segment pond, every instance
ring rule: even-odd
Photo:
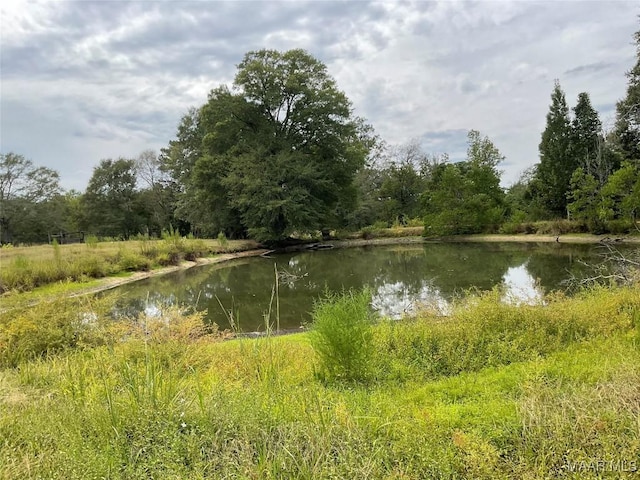
[[[344,289],[369,287],[372,293],[372,306],[382,315],[397,318],[421,308],[428,308],[445,314],[452,301],[474,290],[486,291],[500,286],[504,301],[532,303],[541,301],[545,293],[556,290],[567,290],[572,278],[583,278],[593,273],[590,265],[602,263],[602,245],[496,243],[426,243],[422,244],[349,248],[291,253],[240,259],[221,264],[198,267],[118,287],[117,314],[134,315],[143,311],[153,316],[169,305],[181,305],[207,311],[208,320],[217,323],[221,329],[228,329],[232,320],[242,332],[265,331],[265,316],[270,311],[270,323],[283,329],[295,329],[310,322],[314,302],[328,292],[338,292]]]

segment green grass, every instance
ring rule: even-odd
[[[73,321],[81,305],[49,304],[59,315],[47,313],[46,305],[22,316],[32,324],[20,357],[0,369],[0,479],[44,478],[386,478],[403,479],[426,478],[634,478],[638,473],[621,471],[640,466],[640,293],[637,287],[586,291],[574,298],[551,298],[546,306],[518,308],[499,304],[491,294],[462,305],[448,319],[425,317],[406,322],[367,324],[374,348],[367,350],[369,363],[365,382],[356,382],[344,375],[317,377],[323,361],[309,334],[225,342],[197,316],[184,318],[170,311],[165,317],[102,323],[96,314],[95,331],[81,329]],[[325,315],[359,314],[359,293],[335,298],[315,313],[318,321]],[[0,315],[0,350],[6,349],[6,329],[15,328],[16,316]],[[32,338],[48,339],[52,347],[27,353]]]
[[[372,323],[373,319],[373,313],[370,308],[371,294],[367,289],[361,292],[348,291],[339,295],[328,293],[326,298],[315,305],[313,315],[314,320],[310,338],[312,345],[318,356],[318,367],[317,374],[318,378],[328,381],[342,380],[360,382],[366,382],[373,373],[371,369],[371,360],[374,348]]]
[[[0,293],[15,291],[20,292],[31,291],[37,288],[61,282],[85,282],[91,279],[124,274],[135,271],[144,271],[168,265],[176,265],[183,261],[216,254],[255,248],[256,243],[248,241],[209,240],[184,238],[174,233],[165,235],[161,240],[145,239],[117,242],[92,242],[84,244],[66,245],[46,245],[30,247],[0,248]]]

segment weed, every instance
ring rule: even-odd
[[[90,234],[86,236],[84,240],[85,244],[89,249],[93,249],[97,248],[99,241],[98,237],[95,235]]]
[[[219,246],[225,249],[228,247],[228,240],[225,234],[222,231],[218,233],[217,239]]]
[[[373,351],[372,311],[370,306],[371,300],[371,292],[366,289],[360,292],[350,291],[339,294],[327,293],[325,298],[317,303],[314,308],[311,337],[311,342],[318,356],[319,365],[317,373],[320,378],[327,381],[343,380],[361,382],[367,381],[371,377],[370,361]]]
[[[0,476],[9,480],[24,478],[446,478],[637,478],[639,446],[640,352],[634,345],[640,298],[637,288],[587,290],[574,298],[549,298],[546,305],[522,308],[495,304],[495,292],[456,308],[448,319],[425,317],[403,322],[367,324],[373,346],[367,354],[367,384],[318,382],[313,373],[313,334],[220,342],[200,333],[196,318],[186,319],[167,311],[160,316],[118,322],[103,344],[87,335],[99,333],[103,317],[97,306],[80,333],[84,341],[21,360],[16,368],[0,368]],[[55,330],[66,331],[61,319],[78,324],[70,311],[87,308],[86,304],[40,304],[31,316],[20,312],[27,340]],[[367,298],[363,292],[347,292],[322,301],[333,318],[367,317]],[[12,315],[1,316],[1,326],[11,325]],[[603,465],[611,471],[593,470]]]

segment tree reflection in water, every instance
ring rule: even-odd
[[[246,258],[224,264],[195,268],[123,286],[117,290],[120,296],[115,314],[134,316],[137,312],[160,313],[166,306],[181,305],[200,310],[206,309],[208,320],[217,323],[222,329],[229,328],[226,311],[231,310],[242,331],[264,330],[264,315],[268,310],[275,278],[274,267],[279,271],[280,326],[284,329],[296,328],[309,321],[314,302],[327,290],[332,291],[369,286],[373,294],[373,305],[382,315],[396,318],[422,308],[446,314],[452,300],[465,295],[470,291],[487,291],[496,287],[502,288],[504,301],[532,303],[541,301],[544,294],[552,290],[565,289],[564,281],[573,276],[579,278],[587,274],[588,268],[583,264],[599,262],[597,245],[497,243],[426,243],[422,245],[405,245],[340,249],[275,255],[271,258]]]

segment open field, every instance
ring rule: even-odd
[[[573,298],[551,297],[546,306],[516,307],[497,303],[497,291],[460,305],[451,317],[443,320],[423,314],[412,320],[364,324],[362,294],[331,299],[316,310],[316,328],[307,334],[249,340],[222,341],[219,332],[202,324],[202,316],[183,317],[170,311],[160,318],[107,320],[108,306],[77,297],[0,316],[0,479],[59,478],[393,478],[516,478],[636,478],[640,462],[640,295],[637,287],[586,291]],[[336,321],[341,334],[360,337],[362,342],[344,343],[325,335]]]

